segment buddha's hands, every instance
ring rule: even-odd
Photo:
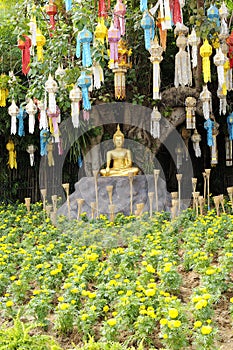
[[[106,167],[106,174],[109,174],[110,170],[110,168],[108,167]]]

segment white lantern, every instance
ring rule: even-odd
[[[212,95],[210,91],[208,89],[207,85],[203,85],[203,89],[201,93],[200,94],[200,99],[202,103],[203,109],[203,110],[204,117],[207,121],[212,113]]]
[[[11,104],[8,109],[8,112],[11,117],[11,134],[16,134],[16,127],[17,129],[16,122],[16,118],[19,112],[19,109],[14,100],[15,99],[13,99]]]
[[[200,144],[199,144],[201,140],[201,136],[196,129],[195,129],[193,134],[191,138],[191,139],[193,143],[193,147],[195,152],[195,156],[197,157],[201,157],[201,153]]]
[[[51,74],[50,73],[47,82],[46,80],[45,86],[45,90],[48,92],[49,96],[49,101],[48,106],[51,113],[56,113],[56,106],[55,93],[56,93],[58,89],[58,85],[56,81],[53,78]]]
[[[79,118],[80,106],[80,102],[82,98],[82,93],[80,88],[75,85],[73,89],[70,92],[69,97],[71,101],[71,113],[72,121],[74,128],[78,128],[79,126]]]
[[[154,107],[152,112],[151,115],[151,133],[154,138],[159,138],[160,136],[160,127],[161,113],[159,112],[157,107]]]
[[[34,154],[36,150],[35,146],[32,144],[30,144],[29,146],[28,144],[27,151],[29,153],[30,159],[30,165],[33,166],[34,166]]]
[[[35,115],[37,111],[37,108],[32,99],[31,98],[25,108],[27,113],[28,113],[29,117],[29,133],[33,134],[34,133],[35,121]]]

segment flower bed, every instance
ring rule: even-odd
[[[168,213],[157,213],[151,220],[146,214],[141,218],[117,216],[114,224],[104,217],[88,222],[84,214],[81,221],[69,221],[65,218],[59,218],[57,228],[53,226],[42,209],[41,202],[31,206],[31,212],[27,213],[24,205],[12,206],[0,206],[0,309],[1,319],[0,342],[7,339],[6,330],[19,328],[33,321],[34,328],[30,329],[28,337],[49,335],[41,349],[96,349],[142,349],[211,349],[218,348],[225,342],[232,341],[233,293],[233,216],[227,213],[217,218],[214,211],[196,218],[192,210],[188,209],[171,222]],[[26,346],[22,349],[34,349],[32,345]]]

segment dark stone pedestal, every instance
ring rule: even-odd
[[[115,214],[120,212],[126,215],[130,215],[130,183],[128,177],[98,177],[98,190],[99,210],[99,214],[103,214],[109,216],[109,199],[106,187],[112,185],[113,189],[112,201],[115,206]],[[71,209],[70,214],[71,219],[77,218],[78,207],[76,199],[83,198],[84,202],[82,208],[82,212],[86,212],[88,217],[91,217],[91,202],[96,202],[95,183],[93,177],[84,177],[75,184],[75,191],[70,196],[70,205]],[[155,192],[154,181],[154,175],[136,175],[133,180],[133,213],[135,213],[137,203],[144,203],[144,212],[149,210],[149,203],[148,192]],[[169,211],[169,201],[170,195],[167,191],[165,181],[159,177],[158,182],[158,207],[159,211]],[[59,209],[57,215],[68,215],[67,201]],[[155,209],[155,195],[154,193],[153,202],[153,212]]]

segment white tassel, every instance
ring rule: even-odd
[[[198,157],[196,158],[201,157],[201,151],[199,143],[194,143],[193,145],[195,153],[195,156]]]
[[[97,63],[93,66],[94,85],[94,88],[99,89],[100,89],[101,85],[104,81],[104,75],[102,67]]]
[[[44,102],[40,101],[38,101],[38,107],[40,111],[40,116],[39,127],[40,131],[42,129],[48,129],[48,122],[47,118],[46,109]]]
[[[232,141],[228,138],[230,137],[226,137],[225,141],[226,157],[226,166],[232,166],[233,162],[232,164]]]
[[[74,128],[78,128],[79,126],[79,118],[80,108],[79,106],[80,102],[72,102],[71,105],[71,113],[72,121]]]
[[[53,92],[49,92],[49,101],[48,106],[49,104],[49,109],[51,112],[52,113],[56,113],[56,105],[55,94]]]
[[[32,46],[36,46],[36,28],[37,30],[36,22],[36,18],[34,17],[32,17],[30,21],[29,25],[31,36],[31,42]]]
[[[160,84],[160,65],[158,61],[156,62],[157,61],[153,62],[153,99],[158,99],[162,98],[160,96],[159,90]]]
[[[29,133],[33,134],[34,133],[35,121],[35,116],[36,115],[33,114],[29,115]]]
[[[17,131],[17,123],[16,116],[14,115],[12,116],[11,117],[11,134],[14,134],[15,135]]]
[[[212,96],[210,92],[207,87],[207,85],[203,85],[203,90],[200,94],[200,99],[203,105],[203,114],[205,119],[208,120],[212,111]]]

